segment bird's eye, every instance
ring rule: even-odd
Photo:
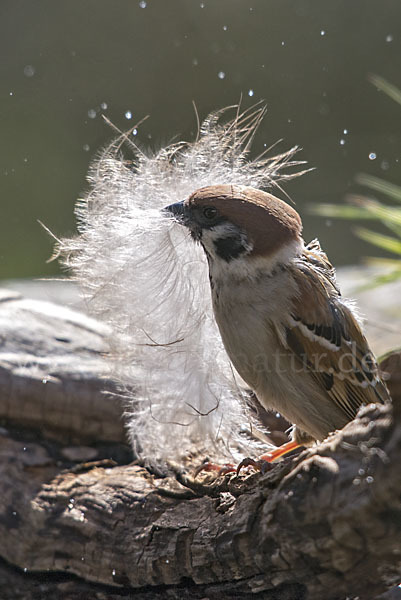
[[[203,214],[206,219],[210,220],[214,219],[217,215],[217,209],[213,207],[205,207],[203,210]]]

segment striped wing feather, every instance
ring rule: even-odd
[[[389,394],[386,386],[380,377],[376,361],[352,311],[341,299],[340,293],[336,285],[334,270],[326,256],[321,250],[318,242],[314,241],[308,247],[293,273],[298,282],[299,294],[294,303],[291,322],[286,331],[288,346],[303,363],[316,382],[341,409],[351,421],[354,418],[360,406],[371,402],[382,403],[389,400]]]

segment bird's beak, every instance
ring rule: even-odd
[[[194,241],[200,241],[202,236],[202,231],[200,227],[195,222],[191,213],[191,209],[183,202],[178,202],[165,207],[163,210],[166,214],[173,217],[179,224],[184,226],[188,228],[192,237]]]
[[[163,208],[163,212],[170,213],[170,215],[174,217],[180,224],[184,225],[188,225],[189,221],[189,216],[187,207],[185,206],[183,202],[178,202]]]

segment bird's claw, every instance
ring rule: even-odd
[[[252,466],[256,470],[261,472],[263,474],[270,470],[273,466],[266,460],[262,458],[259,460],[255,460],[249,457],[242,460],[237,467],[236,472],[238,476],[242,468]]]
[[[229,463],[223,465],[219,465],[215,463],[211,462],[204,462],[199,466],[195,469],[194,476],[195,479],[201,472],[217,472],[217,476],[225,475],[225,474],[236,471],[235,466]]]

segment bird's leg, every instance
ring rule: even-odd
[[[270,463],[274,462],[286,454],[303,446],[295,441],[291,441],[283,444],[270,452],[261,456],[258,461],[250,458],[246,458],[241,461],[236,470],[238,475],[242,468],[252,466],[256,469],[264,473],[269,469]]]
[[[260,460],[264,460],[268,462],[273,462],[277,460],[286,454],[298,448],[302,447],[302,445],[295,441],[292,441],[285,443],[268,453],[260,457]]]
[[[223,475],[227,473],[234,472],[237,470],[233,464],[229,463],[222,465],[217,464],[212,462],[206,461],[196,468],[194,476],[195,478],[202,472],[217,472],[217,475]]]
[[[270,463],[274,462],[286,454],[298,448],[302,447],[302,445],[294,441],[290,441],[280,446],[270,452],[263,455],[257,460],[250,458],[243,459],[236,468],[233,464],[229,463],[222,465],[207,461],[195,469],[195,479],[200,472],[217,472],[218,475],[223,475],[232,472],[239,474],[241,469],[250,466],[264,473],[271,468]]]

